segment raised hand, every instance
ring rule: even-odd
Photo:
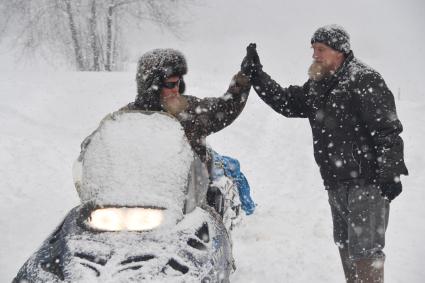
[[[258,54],[256,50],[256,45],[255,43],[251,43],[246,47],[247,53],[243,60],[241,64],[241,70],[243,74],[244,74],[251,79],[250,80],[254,79],[262,69],[262,67]]]

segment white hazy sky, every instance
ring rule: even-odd
[[[419,97],[422,65],[425,61],[425,34],[423,30],[425,26],[425,2],[421,0],[360,0],[356,1],[336,0],[309,1],[305,0],[294,1],[282,0],[216,0],[214,1],[205,1],[190,11],[189,22],[184,32],[185,39],[181,41],[165,33],[153,33],[147,30],[137,33],[132,39],[131,48],[133,59],[151,48],[162,47],[172,47],[180,49],[186,54],[191,71],[201,72],[215,70],[218,79],[229,77],[229,74],[221,74],[222,64],[234,65],[236,70],[244,54],[246,45],[250,42],[256,42],[261,59],[266,71],[283,83],[302,83],[306,78],[306,69],[311,60],[310,37],[318,27],[328,24],[340,24],[351,34],[351,45],[356,56],[379,71],[396,94],[399,88],[403,95],[409,94],[410,98]],[[289,69],[293,65],[297,69]]]

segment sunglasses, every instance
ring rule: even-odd
[[[177,88],[180,84],[180,79],[174,82],[163,82],[162,86],[165,88],[172,89],[176,87],[177,85]]]

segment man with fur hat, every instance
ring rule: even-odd
[[[402,131],[402,126],[397,116],[394,98],[380,74],[355,58],[350,48],[349,34],[341,27],[336,25],[320,27],[312,36],[313,62],[309,69],[309,80],[303,85],[283,88],[264,72],[254,43],[247,46],[247,54],[242,63],[242,71],[249,76],[254,89],[262,100],[277,112],[287,117],[308,118],[312,129],[315,158],[328,193],[333,221],[334,238],[339,250],[347,282],[384,282],[384,256],[385,235],[389,214],[389,203],[402,192],[400,176],[408,174],[403,155],[403,141],[399,135]]]
[[[201,99],[193,96],[184,95],[185,88],[185,84],[183,76],[187,73],[187,64],[185,58],[181,52],[171,49],[156,49],[146,53],[140,58],[136,77],[137,87],[137,95],[136,100],[125,107],[121,110],[137,110],[160,111],[167,112],[177,118],[181,123],[194,150],[204,162],[209,160],[206,149],[205,140],[207,136],[224,128],[233,122],[239,115],[243,109],[246,103],[251,85],[248,78],[240,72],[234,76],[227,91],[223,96],[215,98],[205,98]]]
[[[142,55],[138,62],[136,78],[137,88],[136,100],[123,107],[118,111],[129,111],[133,110],[165,112],[175,117],[181,124],[192,148],[204,166],[195,169],[209,176],[211,182],[214,175],[212,174],[213,165],[217,165],[215,161],[224,159],[211,149],[207,150],[206,141],[207,136],[228,126],[239,116],[246,104],[251,86],[249,78],[240,72],[234,76],[225,94],[220,97],[198,98],[194,96],[185,95],[185,86],[184,77],[188,69],[186,60],[182,53],[173,49],[154,49]],[[253,205],[249,195],[249,187],[246,181],[241,190],[243,190],[242,209],[248,208],[251,214],[254,209],[246,205]],[[74,166],[78,168],[87,146],[96,130],[82,142],[80,155]],[[213,188],[206,197],[208,204],[212,206],[216,205],[215,194],[222,194]],[[239,165],[234,167],[231,174],[236,174],[238,178],[245,178],[239,170]],[[199,186],[206,185],[199,181]],[[227,156],[227,160],[232,159]]]

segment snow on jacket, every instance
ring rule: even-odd
[[[183,127],[190,143],[194,150],[203,161],[207,160],[206,142],[205,138],[211,134],[219,131],[232,123],[239,115],[243,109],[246,103],[250,88],[250,84],[239,85],[240,79],[234,78],[235,84],[230,86],[228,90],[223,96],[219,97],[198,98],[193,96],[185,95],[181,95],[187,99],[188,105],[186,109],[176,116]],[[163,110],[149,109],[149,107],[142,107],[134,102],[129,104],[120,110],[142,110],[165,111]]]
[[[213,97],[201,99],[193,96],[184,95],[185,85],[183,78],[188,69],[185,57],[179,50],[169,49],[154,49],[142,55],[138,63],[138,68],[136,76],[137,88],[137,96],[134,102],[127,105],[122,110],[165,111],[160,102],[160,97],[161,85],[164,79],[173,76],[180,76],[179,94],[187,100],[187,108],[176,116],[183,127],[193,149],[198,154],[202,161],[206,161],[208,157],[206,149],[205,138],[212,133],[219,131],[233,122],[239,115],[245,106],[251,85],[250,84],[248,78],[239,73],[235,75],[226,93],[222,96],[217,98]]]
[[[321,175],[327,188],[338,182],[359,178],[367,179],[371,182],[385,183],[393,182],[395,177],[408,172],[403,159],[403,141],[399,135],[402,131],[402,125],[397,116],[393,94],[389,90],[380,74],[355,58],[351,51],[342,65],[334,75],[320,81],[309,80],[302,86],[290,86],[284,89],[262,70],[253,82],[254,88],[259,96],[263,100],[277,112],[287,117],[308,118],[312,129],[315,159],[320,168]]]

